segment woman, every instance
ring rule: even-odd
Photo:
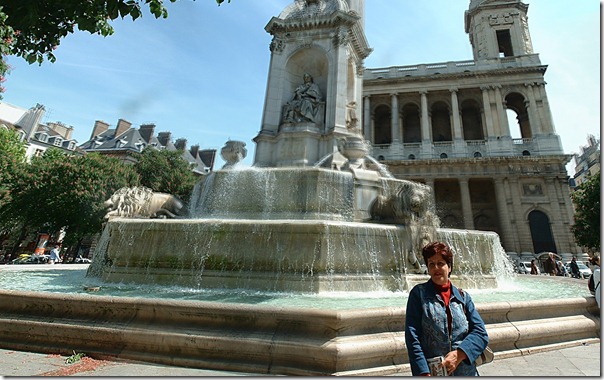
[[[410,291],[406,312],[406,320],[405,339],[413,376],[430,375],[427,359],[441,356],[445,357],[442,365],[451,376],[478,376],[475,361],[485,349],[489,341],[484,323],[476,309],[469,294],[461,293],[459,289],[452,285],[449,279],[452,270],[453,253],[447,245],[441,242],[433,242],[423,248],[422,254],[430,276],[427,282],[417,285]]]
[[[593,274],[592,274],[594,282],[594,293],[598,307],[600,308],[601,292],[600,287],[599,289],[600,283],[600,271],[601,273],[600,266],[600,257],[598,256],[593,256],[590,260],[590,261],[593,266]]]
[[[532,259],[531,262],[531,269],[530,274],[533,275],[538,275],[539,273],[539,271],[536,265],[535,260],[536,259]]]

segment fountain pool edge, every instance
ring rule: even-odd
[[[383,307],[370,309],[324,310],[179,300],[150,299],[0,290],[0,347],[9,349],[68,354],[75,350],[93,357],[114,357],[171,365],[264,374],[296,375],[389,374],[401,372],[408,362],[404,338],[404,307]],[[541,301],[477,303],[477,308],[485,321],[490,339],[490,345],[497,354],[511,355],[515,352],[567,345],[571,343],[600,337],[600,316],[594,298],[584,297]]]

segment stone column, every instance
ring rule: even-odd
[[[492,119],[492,114],[490,98],[489,93],[489,86],[481,86],[480,88],[482,92],[483,100],[483,106],[485,114],[485,118],[487,130],[487,139],[496,137],[494,130]]]
[[[500,178],[494,178],[494,184],[496,201],[501,232],[501,238],[502,244],[506,249],[506,251],[516,251],[519,247],[514,236],[510,215],[509,216],[507,201],[504,188],[504,181]]]
[[[457,88],[450,88],[451,96],[452,111],[453,121],[453,140],[464,140],[462,129],[459,106],[458,102],[458,98],[457,94],[458,90]]]
[[[373,142],[372,136],[373,136],[372,132],[370,104],[370,96],[363,96],[363,107],[364,105],[363,114],[363,128],[364,136],[365,140]]]
[[[401,143],[401,135],[399,125],[399,120],[398,93],[391,93],[391,130],[393,143]]]
[[[555,128],[553,119],[549,103],[545,89],[545,82],[541,82],[536,84],[536,90],[540,95],[542,103],[541,110],[542,108],[542,121],[541,128],[544,133],[555,133]]]
[[[420,91],[421,99],[421,132],[422,136],[421,143],[420,154],[421,158],[426,159],[432,158],[432,144],[430,126],[429,114],[427,98],[427,91]]]
[[[469,183],[468,179],[459,179],[460,190],[461,196],[462,209],[464,221],[464,228],[466,229],[473,230],[474,228],[473,217],[470,193],[469,188]]]
[[[532,137],[534,138],[536,134],[542,133],[541,123],[538,112],[536,102],[534,88],[534,83],[524,83],[527,88],[528,102],[528,107],[529,121],[531,129]]]
[[[505,102],[502,97],[501,90],[502,86],[498,84],[495,87],[495,98],[499,123],[499,136],[511,136],[506,110],[504,106]]]

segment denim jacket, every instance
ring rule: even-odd
[[[477,376],[478,372],[474,363],[476,359],[485,349],[489,341],[485,326],[469,294],[464,292],[463,297],[457,288],[451,284],[451,296],[449,305],[452,316],[452,332],[448,331],[447,315],[444,302],[437,293],[433,281],[429,280],[425,283],[416,285],[410,292],[406,310],[405,340],[411,366],[412,373],[414,376],[429,372],[427,359],[444,355],[458,348],[465,352],[468,358],[461,362],[452,375],[457,376]]]

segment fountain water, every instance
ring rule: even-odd
[[[319,295],[342,292],[348,296],[384,291],[403,294],[416,283],[425,281],[418,252],[427,241],[444,240],[452,246],[456,255],[454,284],[467,289],[497,287],[496,275],[511,267],[495,233],[438,228],[429,186],[393,178],[376,161],[377,171],[365,166],[370,152],[356,124],[356,104],[362,104],[361,84],[363,60],[370,52],[362,28],[363,0],[295,1],[265,27],[274,37],[262,129],[256,138],[255,168],[240,170],[236,162],[246,155],[245,143],[230,141],[221,152],[227,164],[201,181],[190,204],[190,218],[169,219],[111,218],[107,223],[87,274],[105,281],[182,285],[197,288],[224,288]],[[108,355],[171,364],[261,373],[303,375],[389,374],[404,370],[407,359],[404,337],[404,299],[399,306],[335,309],[232,304],[212,302],[24,292],[0,290],[0,341],[3,347],[69,353],[74,349],[94,356]],[[500,354],[517,354],[525,348],[598,337],[600,324],[593,319],[595,301],[583,297],[564,301],[496,302],[477,306],[486,323],[491,339],[490,346]],[[316,96],[304,99],[301,94],[311,87]],[[303,76],[304,85],[294,85]],[[327,89],[325,101],[319,92]],[[295,92],[290,101],[284,97]]]

